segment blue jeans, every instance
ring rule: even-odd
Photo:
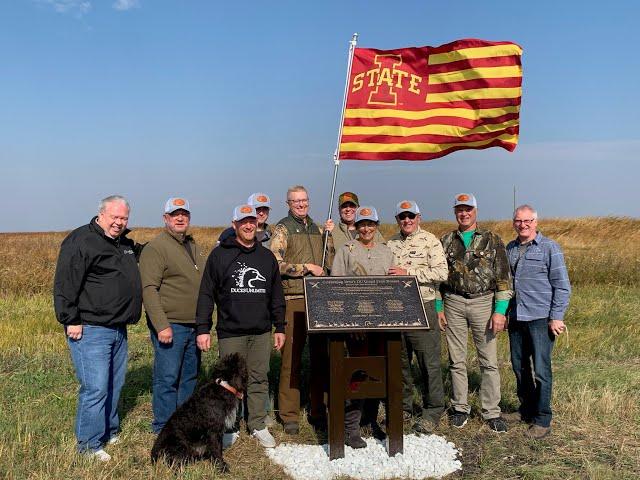
[[[200,353],[196,344],[196,333],[194,327],[176,323],[171,323],[173,334],[173,341],[168,344],[160,343],[157,337],[157,333],[152,329],[150,335],[154,351],[153,382],[153,388],[152,403],[154,418],[151,426],[154,433],[159,433],[175,410],[191,396],[197,383],[197,378],[200,365]]]
[[[514,371],[517,383],[517,394],[520,401],[520,412],[523,418],[530,420],[536,425],[549,428],[552,417],[551,403],[552,391],[552,380],[551,357],[555,337],[548,327],[549,319],[539,319],[531,321],[522,321],[512,320],[509,324],[509,334],[512,366]]]
[[[128,347],[126,326],[108,327],[84,325],[81,338],[77,341],[67,338],[77,378],[80,384],[75,429],[78,444],[77,447],[80,452],[95,451],[102,448],[103,444],[119,432],[119,420],[117,407],[121,391],[124,384],[128,357]]]

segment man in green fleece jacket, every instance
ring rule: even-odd
[[[189,398],[195,388],[200,364],[200,353],[196,345],[195,317],[197,300],[202,274],[208,253],[201,248],[188,233],[190,222],[190,206],[186,198],[172,197],[166,202],[163,217],[166,229],[147,244],[141,255],[139,264],[143,290],[143,298],[154,354],[152,407],[154,416],[152,427],[153,433],[159,433],[176,408]]]

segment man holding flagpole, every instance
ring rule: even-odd
[[[322,264],[323,252],[323,232],[309,216],[309,199],[307,190],[301,184],[288,188],[287,197],[288,215],[279,221],[275,227],[270,247],[279,264],[286,304],[286,340],[282,353],[279,389],[279,413],[286,434],[297,434],[299,430],[299,422],[301,371],[302,354],[307,337],[306,316],[303,281],[304,276],[324,276],[328,269]],[[328,355],[326,337],[320,334],[314,334],[309,338],[310,354],[310,369],[314,379],[310,383],[310,408],[308,416],[309,423],[318,430],[326,430],[327,416],[324,395],[328,387]],[[332,265],[334,250],[330,235],[326,265]],[[327,220],[324,228],[330,232],[334,227],[333,221]]]
[[[360,207],[359,198],[355,193],[349,192],[344,192],[338,196],[338,206],[340,217],[340,221],[336,227],[332,232],[333,241],[336,252],[345,244],[356,239],[358,235],[358,231],[355,224],[356,214],[356,210]],[[375,235],[375,241],[380,244],[386,243],[384,238],[376,228]]]

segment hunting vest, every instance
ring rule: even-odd
[[[310,264],[320,265],[322,261],[323,249],[323,238],[319,228],[313,221],[311,217],[307,217],[308,225],[295,217],[290,213],[278,223],[286,227],[288,233],[287,242],[287,248],[283,259],[285,263],[302,264]],[[300,295],[304,294],[303,282],[302,277],[289,277],[286,275],[282,275],[282,284],[285,295]]]

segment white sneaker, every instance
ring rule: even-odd
[[[230,433],[224,433],[223,436],[223,442],[222,440],[223,449],[226,449],[232,446],[239,438],[239,432],[234,432]]]
[[[115,435],[111,437],[107,442],[108,445],[116,445],[120,444],[121,440],[120,440],[119,436]]]
[[[270,433],[267,427],[261,430],[253,430],[251,435],[258,440],[261,445],[266,448],[273,448],[276,446],[276,442],[274,438]]]
[[[99,449],[99,450],[94,451],[87,454],[89,457],[94,458],[102,462],[107,462],[111,460],[111,455],[110,455],[105,451],[103,449]]]

